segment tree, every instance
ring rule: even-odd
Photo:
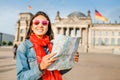
[[[10,40],[8,43],[8,46],[14,45],[13,44]]]
[[[2,45],[6,45],[6,42],[4,41],[2,41]]]

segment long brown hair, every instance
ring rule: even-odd
[[[51,41],[54,37],[54,36],[51,26],[51,22],[47,14],[41,11],[40,11],[36,13],[31,19],[28,31],[26,37],[26,39],[29,39],[31,34],[32,32],[33,34],[32,27],[32,22],[34,18],[40,15],[44,16],[45,17],[46,17],[49,22],[48,26],[48,30],[46,34],[47,35],[51,38],[50,39]]]

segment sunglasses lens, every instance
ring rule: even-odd
[[[39,20],[34,20],[33,23],[35,25],[39,25],[40,23],[45,26],[49,23],[46,21],[45,20],[40,22]]]
[[[33,24],[38,25],[39,25],[40,21],[39,23],[39,20],[35,20],[33,23]]]
[[[42,21],[42,25],[47,25],[49,23],[46,21]]]

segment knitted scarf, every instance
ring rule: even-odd
[[[42,38],[38,38],[35,34],[31,34],[30,39],[30,40],[32,43],[35,50],[38,63],[39,65],[41,63],[42,59],[46,54],[45,49],[44,51],[44,46],[47,46],[50,52],[52,51],[52,45],[49,39],[49,36],[46,35]],[[50,71],[46,69],[45,68],[44,73],[42,76],[42,80],[62,80],[62,77],[59,71],[58,70]]]

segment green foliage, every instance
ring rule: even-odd
[[[5,41],[2,41],[2,44],[3,46],[7,44]]]
[[[8,46],[14,45],[13,44],[10,40],[8,43]]]

